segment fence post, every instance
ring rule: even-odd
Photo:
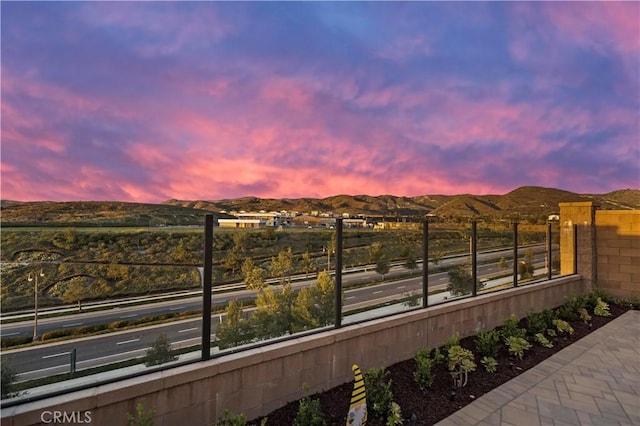
[[[472,270],[471,273],[473,286],[472,287],[472,295],[473,297],[477,296],[477,261],[477,221],[473,219],[472,223],[471,246],[471,266]]]
[[[342,286],[343,240],[343,219],[339,217],[336,221],[336,248],[335,271],[335,328],[341,328],[342,312]]]
[[[203,286],[202,328],[201,345],[201,360],[205,361],[211,358],[211,325],[212,281],[212,260],[213,226],[213,215],[208,213],[205,217],[204,251]]]
[[[77,350],[76,348],[73,348],[70,354],[70,373],[72,377],[75,374],[76,370]]]
[[[517,287],[518,283],[518,222],[513,222],[513,287]]]
[[[548,280],[552,280],[552,222],[548,222],[547,227],[547,250],[548,270]]]
[[[423,256],[422,254],[423,262],[423,281],[422,290],[423,296],[422,307],[425,308],[428,306],[428,267],[429,261],[428,257],[429,253],[428,246],[428,224],[429,226],[428,220],[424,220],[423,225]]]
[[[578,225],[574,223],[573,230],[573,274],[577,274],[578,272]]]

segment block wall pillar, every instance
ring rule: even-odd
[[[574,270],[575,255],[574,250],[574,242],[577,238],[577,273],[582,276],[587,291],[591,290],[596,283],[597,271],[597,260],[596,239],[595,212],[600,204],[593,202],[572,202],[570,203],[560,203],[560,244],[561,274],[572,274]],[[575,231],[577,224],[577,234]]]

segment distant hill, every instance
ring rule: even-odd
[[[202,225],[205,213],[212,213],[220,218],[229,217],[230,212],[251,211],[285,211],[304,213],[320,212],[347,213],[351,215],[382,216],[422,216],[429,214],[447,217],[485,217],[498,219],[516,216],[527,217],[540,217],[559,212],[558,204],[562,202],[589,201],[598,201],[603,209],[640,209],[640,190],[628,189],[602,194],[579,194],[558,189],[530,186],[524,186],[503,195],[425,195],[413,197],[386,195],[375,196],[363,195],[337,195],[321,199],[309,198],[266,199],[255,197],[206,201],[169,200],[161,204],[150,204],[115,202],[20,202],[4,200],[0,202],[1,224],[15,226],[35,224],[45,224],[53,226],[150,226]]]
[[[211,201],[188,201],[170,200],[165,203],[187,207],[206,206],[207,210],[233,212],[246,211],[296,211],[301,213],[322,212],[361,214],[372,216],[421,216],[428,214],[452,217],[463,217],[486,216],[498,218],[516,215],[531,216],[541,216],[559,212],[558,204],[562,202],[589,201],[599,202],[603,209],[640,209],[640,190],[629,189],[603,194],[579,194],[558,189],[532,186],[524,186],[503,195],[425,195],[413,197],[405,197],[389,195],[372,196],[366,195],[338,195],[320,199],[307,198],[291,199],[263,199],[256,197],[249,197]]]
[[[163,204],[141,204],[143,203],[81,201],[77,202],[27,202],[3,201],[0,205],[1,216],[0,220],[3,226],[49,225],[56,226],[186,226],[203,224],[205,211],[201,209]]]

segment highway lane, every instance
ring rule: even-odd
[[[39,318],[38,325],[38,331],[40,335],[44,333],[56,330],[108,323],[121,320],[130,320],[173,312],[188,311],[200,311],[202,307],[202,298],[197,296],[188,298],[123,307],[119,306],[106,310],[78,313],[55,317]],[[33,335],[33,319],[25,321],[3,324],[0,328],[0,337],[24,337]],[[249,290],[235,290],[230,292],[213,294],[212,303],[214,307],[223,307],[231,300],[254,300],[257,292]],[[360,272],[343,274],[343,285],[346,289],[352,283],[379,279],[380,275],[373,271],[373,266],[365,268],[357,268]],[[501,250],[478,254],[478,262],[482,262],[503,257],[509,259],[512,253],[511,249]],[[444,259],[437,266],[442,267],[467,262],[469,258],[468,254]],[[407,270],[402,266],[393,266],[386,277],[391,278],[400,274],[406,274]],[[315,280],[292,281],[293,288],[298,289],[313,284]],[[535,251],[544,250],[544,245],[535,246]],[[479,273],[482,272],[482,265],[479,265]],[[430,262],[430,268],[437,267]]]
[[[7,362],[18,374],[18,380],[25,380],[69,371],[70,353],[75,348],[77,352],[77,368],[81,369],[142,356],[160,333],[166,333],[175,348],[199,344],[201,337],[201,318],[177,321],[164,324],[69,341],[63,341],[58,343],[44,344],[22,349],[2,352],[2,362]],[[353,309],[374,305],[384,300],[397,299],[410,292],[421,292],[422,282],[421,277],[414,277],[390,282],[382,282],[373,286],[354,289],[345,291],[345,312]],[[448,282],[448,273],[437,273],[429,276],[429,290],[445,289]],[[479,265],[479,276],[488,276],[499,271],[499,264]],[[222,315],[212,315],[212,342],[215,337],[215,330]]]

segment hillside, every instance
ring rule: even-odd
[[[1,205],[1,223],[5,226],[21,226],[42,224],[64,226],[156,226],[177,225],[186,226],[203,224],[206,211],[201,209],[163,204],[151,204],[116,202],[97,202],[93,201],[85,202],[25,202],[3,201]]]
[[[558,212],[558,202],[595,201],[600,203],[603,209],[640,209],[640,189],[627,189],[604,194],[580,194],[553,188],[525,186],[503,195],[425,195],[413,197],[386,195],[375,196],[363,195],[337,195],[321,199],[305,198],[265,199],[253,197],[207,201],[203,200],[169,200],[161,204],[148,204],[117,202],[27,202],[1,201],[1,225],[20,226],[30,224],[44,224],[62,226],[148,226],[201,225],[205,214],[213,212],[218,218],[230,217],[227,213],[243,211],[285,211],[303,213],[320,212],[347,213],[353,215],[361,214],[369,216],[422,216],[429,214],[447,217],[489,217],[497,219],[511,217],[515,215],[541,217]]]

